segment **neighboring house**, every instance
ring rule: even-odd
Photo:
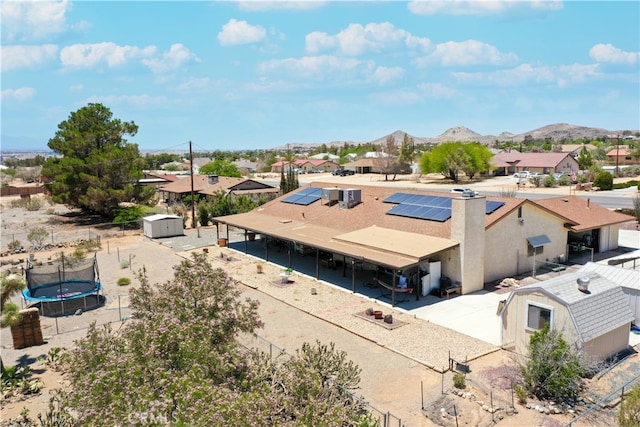
[[[623,165],[631,165],[640,164],[640,157],[633,157],[633,150],[625,145],[618,145],[607,152],[606,155],[613,164],[622,166]]]
[[[297,159],[292,162],[282,161],[275,162],[271,166],[271,172],[275,172],[278,173],[283,171],[286,172],[291,168],[299,170],[301,173],[320,172],[330,172],[335,169],[339,168],[339,164],[330,160],[316,159]]]
[[[495,168],[494,175],[511,175],[517,172],[526,171],[533,172],[537,172],[541,174],[552,174],[558,172],[563,172],[569,174],[579,169],[579,164],[570,153],[519,153],[513,152],[502,152],[497,154],[493,157],[491,162]]]
[[[330,160],[336,163],[338,163],[340,158],[339,156],[334,154],[328,153],[320,153],[309,157],[310,159],[325,160]]]
[[[150,186],[158,190],[162,186],[171,182],[177,181],[180,178],[175,174],[160,173],[145,171],[142,178],[138,180],[138,184],[145,186]]]
[[[263,198],[270,199],[274,197],[279,193],[279,189],[260,182],[244,178],[226,177],[195,175],[193,178],[193,193],[207,196],[211,196],[221,191],[232,196],[247,195],[254,199]],[[190,176],[186,176],[178,180],[162,186],[158,189],[161,199],[168,203],[180,201],[185,197],[190,195],[192,191],[192,186]]]
[[[617,249],[618,224],[635,219],[630,216],[611,211],[576,197],[563,197],[560,202],[496,197],[462,197],[448,193],[364,186],[359,187],[316,182],[270,202],[251,212],[215,218],[217,222],[264,235],[268,239],[280,240],[319,249],[354,261],[368,263],[393,271],[402,271],[406,277],[424,276],[432,262],[440,262],[441,274],[462,285],[462,294],[483,290],[485,283],[525,273],[570,256],[570,239],[589,233],[598,235],[592,241],[594,251]]]
[[[577,158],[584,147],[590,152],[594,151],[597,147],[591,144],[565,144],[560,146],[561,147],[560,152],[570,154],[572,157]]]
[[[258,167],[258,163],[256,162],[252,162],[248,160],[237,160],[232,162],[241,173],[243,176],[247,176],[256,172]]]
[[[199,173],[200,168],[205,165],[214,161],[214,159],[198,157],[197,157],[193,159],[193,163],[192,168],[194,175],[198,175]]]
[[[359,174],[372,173],[379,173],[382,167],[380,163],[380,159],[376,158],[363,158],[344,164],[342,168],[352,170]]]
[[[587,270],[560,275],[536,284],[513,289],[500,312],[502,327],[502,347],[513,348],[518,354],[527,354],[531,335],[548,323],[551,329],[560,331],[566,341],[581,351],[587,364],[605,360],[627,349],[629,345],[630,328],[633,317],[626,298],[620,285],[611,279],[594,271]]]

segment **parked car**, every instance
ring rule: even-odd
[[[344,169],[335,169],[332,173],[332,175],[338,176],[342,176],[353,175],[356,173],[352,170]]]
[[[465,195],[476,196],[480,195],[478,194],[480,193],[470,188],[457,187],[450,190],[451,193],[461,194]]]
[[[531,173],[528,171],[520,171],[522,172],[517,172],[513,174],[513,178],[522,179],[528,179],[531,177]]]
[[[565,173],[563,172],[558,172],[553,174],[553,178],[557,181],[565,175]]]

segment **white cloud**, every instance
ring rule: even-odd
[[[24,41],[34,41],[48,39],[67,30],[66,14],[71,10],[71,3],[67,1],[3,1],[0,6],[0,19],[2,23],[2,37],[5,42]]]
[[[130,105],[139,107],[152,106],[164,103],[166,102],[166,96],[152,96],[145,94],[143,95],[126,95],[94,96],[89,97],[85,100],[85,104],[92,103],[102,103],[108,105]]]
[[[222,31],[219,32],[217,37],[222,46],[246,44],[258,42],[264,39],[266,35],[266,30],[261,26],[255,26],[251,25],[246,21],[239,21],[235,19],[230,19],[227,23],[223,25]]]
[[[372,81],[379,84],[385,84],[392,81],[397,80],[401,78],[405,75],[405,70],[400,67],[388,67],[380,66],[375,69],[370,79]]]
[[[333,36],[323,32],[312,32],[305,37],[306,43],[305,49],[307,53],[314,54],[326,50],[335,50],[342,54],[353,56],[361,55],[368,52],[385,52],[401,46],[413,49],[428,49],[431,45],[429,38],[421,38],[413,36],[405,30],[396,28],[390,22],[370,23],[363,26],[359,24],[351,24],[345,29]]]
[[[94,44],[77,44],[68,46],[63,48],[60,54],[60,59],[64,67],[75,68],[89,68],[103,64],[105,64],[110,68],[123,65],[129,60],[148,57],[152,56],[156,52],[156,48],[152,46],[141,48],[134,46],[120,46],[110,42],[103,42]]]
[[[554,0],[523,1],[509,0],[477,1],[479,0],[452,0],[428,1],[420,0],[408,2],[407,7],[411,13],[418,15],[493,15],[502,14],[515,9],[530,9],[536,11],[559,10],[563,8],[563,2]]]
[[[464,83],[478,85],[491,85],[507,87],[523,86],[535,84],[544,85],[555,85],[559,87],[564,87],[571,84],[579,84],[599,78],[601,75],[596,64],[582,65],[584,64],[576,64],[553,67],[546,66],[536,67],[526,64],[522,64],[515,68],[491,72],[477,73],[454,73],[454,76]]]
[[[596,44],[590,49],[589,54],[591,58],[601,63],[614,63],[634,65],[638,63],[640,57],[640,53],[636,52],[626,52],[610,44]]]
[[[281,10],[314,10],[325,6],[328,2],[320,0],[285,1],[283,0],[278,1],[260,0],[253,0],[251,1],[238,1],[237,4],[241,10],[254,12],[258,11]]]
[[[8,71],[27,68],[33,68],[47,61],[55,59],[59,48],[53,44],[47,44],[36,46],[17,45],[9,46],[2,46],[1,53],[2,71]]]
[[[166,72],[177,69],[183,64],[190,61],[200,62],[200,59],[196,55],[192,53],[184,46],[178,43],[171,46],[169,51],[165,51],[160,58],[146,58],[142,59],[142,63],[149,67],[153,73],[157,74]]]
[[[445,66],[464,66],[484,64],[487,65],[499,65],[512,64],[518,61],[517,55],[510,53],[502,53],[494,46],[474,40],[469,40],[461,42],[446,42],[437,45],[434,52],[427,56],[416,60],[416,66],[425,66],[431,63],[439,63]]]
[[[176,92],[189,93],[200,93],[210,88],[211,83],[210,79],[205,77],[206,78],[192,78],[180,84],[176,88]]]
[[[294,58],[267,61],[260,64],[259,68],[261,72],[284,72],[293,77],[314,78],[331,79],[333,74],[370,74],[374,64],[370,61],[362,61],[355,59],[346,58],[324,55],[326,56],[309,56],[298,59]]]
[[[2,90],[1,95],[2,100],[14,99],[20,101],[27,100],[35,96],[36,92],[35,88],[29,87],[23,87],[16,89],[10,89]]]

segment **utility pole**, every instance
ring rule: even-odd
[[[196,229],[195,207],[194,188],[193,165],[193,159],[192,144],[190,140],[189,142],[190,164],[190,169],[191,191],[191,206],[192,224],[192,228]]]

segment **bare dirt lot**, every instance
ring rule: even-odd
[[[372,363],[371,354],[391,352],[399,357],[393,349],[366,340],[373,349],[361,357],[355,350],[366,345],[355,340],[352,344],[354,361],[366,367],[360,392],[378,407],[399,417],[406,426],[456,425],[487,426],[497,423],[507,426],[565,426],[575,419],[569,413],[553,415],[534,409],[527,409],[515,401],[511,390],[513,377],[517,375],[511,354],[501,350],[473,360],[466,378],[466,389],[454,390],[451,371],[442,375],[408,359],[401,365],[379,356],[380,363]],[[151,283],[163,282],[172,278],[172,267],[184,259],[182,255],[167,247],[145,238],[138,232],[123,233],[116,229],[102,229],[101,234],[102,246],[97,255],[107,304],[101,308],[62,318],[41,318],[46,345],[19,350],[12,349],[10,334],[6,329],[2,330],[2,357],[6,364],[29,363],[44,383],[43,392],[32,396],[2,396],[0,425],[8,425],[8,420],[18,416],[24,407],[33,415],[45,411],[50,391],[65,385],[63,376],[37,359],[55,347],[72,347],[75,340],[83,336],[85,327],[92,321],[99,323],[120,322],[127,314],[126,290],[114,285],[119,277],[130,277],[135,287],[135,271],[144,267]],[[54,242],[49,250],[33,252],[35,260],[45,261],[61,251],[73,251],[72,242],[86,238],[95,227],[61,205],[46,205],[36,211],[10,207],[10,200],[2,198],[2,246],[9,239],[25,236],[35,226],[51,227]],[[636,353],[608,374],[588,381],[588,389],[593,391],[592,399],[597,401],[616,387],[625,376],[640,371],[640,357]],[[264,333],[283,347],[294,337],[308,342],[312,337],[290,329],[291,319],[287,319],[289,328],[275,322],[276,313],[281,309],[263,299],[261,315],[274,317],[274,323],[268,321]],[[255,277],[255,260],[238,253],[232,253],[237,262],[219,265],[242,283],[251,284]],[[615,410],[604,409],[596,412],[573,425],[615,425]],[[294,294],[292,288],[264,287],[256,291],[265,292],[271,288],[271,296],[286,302],[287,306],[295,308],[300,295]],[[17,271],[29,252],[2,256],[2,272]],[[300,316],[300,325],[308,318],[317,318],[297,309],[295,316]],[[328,318],[324,327],[345,331]],[[269,275],[275,275],[278,267],[266,265]],[[121,268],[122,259],[131,260],[129,268]],[[359,304],[355,295],[350,295],[354,302],[342,302],[346,305]],[[301,288],[305,283],[301,277],[298,283]],[[326,309],[327,317],[332,309]],[[425,395],[420,402],[421,391]]]

